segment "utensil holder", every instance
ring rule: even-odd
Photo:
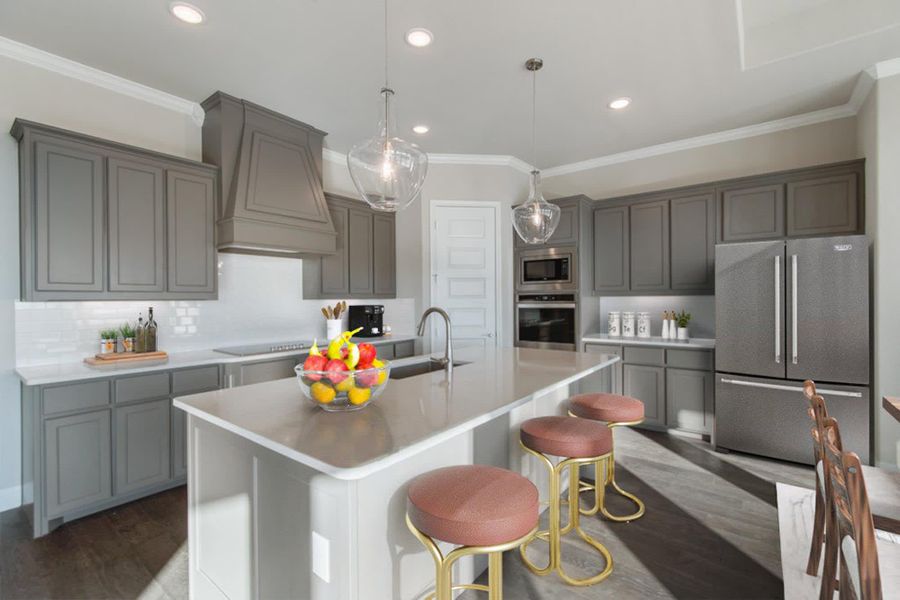
[[[343,325],[341,319],[326,319],[326,337],[329,341],[333,339],[341,334],[343,330]]]

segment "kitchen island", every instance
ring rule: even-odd
[[[406,484],[418,474],[446,465],[479,463],[507,467],[545,484],[540,466],[524,460],[518,448],[518,423],[534,416],[563,413],[562,403],[582,379],[614,365],[620,358],[599,354],[514,348],[460,350],[453,372],[437,371],[404,379],[392,379],[378,401],[360,411],[328,414],[304,399],[295,380],[289,379],[177,398],[174,405],[188,412],[188,482],[191,598],[292,598],[364,600],[417,598],[434,583],[432,559],[405,528]],[[459,562],[457,582],[471,581],[480,569],[471,561]],[[423,360],[419,357],[395,362],[395,366]]]

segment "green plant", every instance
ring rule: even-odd
[[[100,339],[105,340],[114,340],[118,339],[118,331],[115,329],[105,329],[100,331]]]
[[[691,314],[686,312],[682,309],[681,313],[676,315],[675,319],[679,328],[686,328],[691,320]]]
[[[135,334],[135,329],[133,325],[129,323],[125,323],[119,327],[119,333],[123,339],[134,338]]]

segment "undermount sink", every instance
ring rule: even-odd
[[[445,369],[440,361],[432,359],[424,361],[391,368],[390,375],[390,379],[403,379],[425,374],[436,371]],[[470,363],[463,361],[456,361],[452,363],[454,367],[465,365]]]

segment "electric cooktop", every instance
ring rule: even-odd
[[[214,351],[234,356],[249,356],[307,349],[312,345],[308,342],[294,341],[289,341],[285,342],[252,344],[215,349]]]

